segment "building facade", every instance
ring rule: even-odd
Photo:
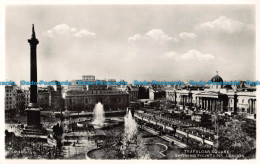
[[[65,109],[64,108],[64,100],[62,97],[62,90],[61,86],[57,86],[55,91],[54,86],[49,86],[45,87],[38,87],[37,97],[37,101],[39,106],[44,109],[59,110]],[[28,90],[24,90],[23,93],[24,94],[25,108],[27,108],[30,102],[30,91]]]
[[[104,106],[105,111],[122,110],[126,110],[126,109],[129,105],[129,94],[125,92],[120,91],[108,90],[90,90],[86,91],[67,91],[65,99],[65,109],[71,111],[87,111],[92,112],[95,106],[98,102],[101,102]]]
[[[17,109],[17,91],[16,86],[12,85],[9,86],[8,84],[6,87],[5,85],[5,110],[16,109]]]
[[[230,86],[214,85],[210,85],[208,89],[208,87],[201,88],[203,87],[188,87],[184,89],[170,89],[166,90],[166,99],[174,104],[181,109],[195,109],[207,111],[212,112],[217,111],[221,113],[229,112],[232,113],[244,113],[253,118],[256,113],[256,89],[251,86]],[[223,80],[218,74],[211,79],[212,82],[223,82]]]
[[[138,99],[139,91],[139,87],[135,86],[128,86],[127,91],[128,89],[129,97],[130,101],[137,101]]]

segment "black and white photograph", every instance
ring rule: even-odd
[[[2,100],[0,106],[5,124],[1,128],[4,152],[2,155],[5,160],[73,160],[221,160],[256,160],[257,134],[257,90],[260,80],[257,75],[256,30],[257,11],[256,3],[240,4],[152,4],[147,3],[143,4],[23,4],[4,4],[4,20],[0,20],[4,28],[3,56],[4,70],[0,82]]]

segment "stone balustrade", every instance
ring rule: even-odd
[[[191,138],[199,142],[201,142],[209,145],[212,146],[214,145],[214,140],[210,135],[214,134],[214,131],[211,130],[203,127],[193,127],[194,129],[191,130],[176,126],[176,133],[181,135],[187,138]],[[193,124],[183,122],[179,120],[175,120],[171,118],[172,119],[165,117],[158,117],[173,122],[173,124],[162,120],[155,119],[152,117],[147,116],[140,114],[135,114],[135,117],[141,120],[146,121],[153,124],[157,126],[159,125],[169,130],[175,130],[171,127],[175,124],[180,124],[188,126],[193,126]],[[215,139],[218,137],[214,136]],[[196,132],[192,131],[195,130],[196,130]]]

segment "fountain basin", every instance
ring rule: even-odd
[[[89,159],[120,159],[120,149],[107,148],[101,147],[103,148],[99,148],[91,150],[88,153],[87,151],[86,158]],[[147,154],[150,158],[151,159],[162,159],[166,156],[164,154],[167,149],[168,149],[167,146],[164,145],[159,143],[156,143],[152,144],[145,144],[145,146],[147,150],[148,154]],[[132,157],[132,159],[137,159],[137,157]],[[109,151],[107,150],[109,149]]]
[[[82,121],[78,123],[83,126],[80,127],[93,127],[95,129],[104,129],[109,128],[115,126],[122,125],[124,123],[123,120],[115,119],[106,119],[105,118],[104,123],[100,124],[98,123],[94,123],[90,121]]]

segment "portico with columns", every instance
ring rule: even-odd
[[[196,94],[196,102],[195,106],[200,109],[202,110],[211,111],[216,111],[223,112],[227,111],[228,99],[226,95],[216,92],[210,91],[212,92],[203,92]]]
[[[192,100],[192,93],[185,92],[187,93],[181,93],[180,96],[180,100],[181,100],[179,104],[179,105],[188,106],[192,106],[193,105]]]
[[[248,101],[249,106],[248,111],[248,113],[253,114],[257,113],[256,112],[255,109],[256,111],[256,98],[250,98]]]

